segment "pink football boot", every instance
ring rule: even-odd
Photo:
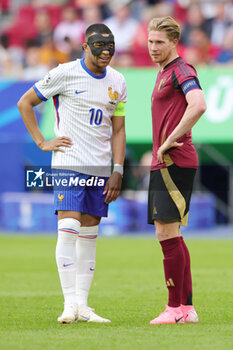
[[[164,312],[163,312],[157,317],[151,321],[150,320],[150,324],[169,324],[184,323],[184,317],[182,312],[181,307],[172,307],[166,306],[166,308]]]
[[[195,310],[193,305],[181,305],[181,309],[183,313],[184,317],[184,322],[187,323],[198,323],[199,321],[198,315],[197,314]]]

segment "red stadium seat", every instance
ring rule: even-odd
[[[10,5],[10,4],[9,0],[0,0],[0,6],[1,10],[3,13],[8,12]]]
[[[26,20],[22,19],[24,20],[20,20],[12,25],[11,27],[4,31],[4,34],[7,35],[9,42],[9,46],[14,46],[25,47],[26,41],[30,39],[34,39],[36,37],[37,33],[35,26],[34,25],[33,26],[31,21]]]
[[[31,21],[32,22],[34,21],[35,13],[36,13],[35,8],[30,5],[24,5],[22,6],[21,6],[18,13],[16,18],[16,22],[23,20]]]

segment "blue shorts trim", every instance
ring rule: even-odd
[[[104,188],[106,183],[108,179],[107,177],[100,177],[89,175],[83,174],[76,172],[72,171],[72,175],[69,175],[69,171],[67,171],[67,175],[65,175],[65,178],[69,184],[70,177],[72,176],[71,186],[63,187],[65,186],[58,186],[54,187],[54,205],[55,215],[59,211],[75,211],[92,215],[102,217],[108,217],[108,206],[105,202],[106,195],[103,195]],[[75,176],[82,185],[75,185]],[[85,186],[82,184],[86,182]],[[64,171],[60,171],[64,174]],[[64,175],[62,177],[64,180]]]

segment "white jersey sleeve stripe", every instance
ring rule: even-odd
[[[39,91],[35,84],[34,83],[33,88],[39,98],[44,101],[47,101],[47,97],[46,99],[40,91]]]

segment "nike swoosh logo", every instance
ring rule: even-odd
[[[86,92],[87,90],[80,91],[76,90],[75,89],[75,94],[78,94]]]
[[[69,263],[71,264],[63,264],[63,267],[67,267],[73,265],[73,263]]]
[[[183,316],[179,318],[177,318],[179,319],[175,318],[175,322],[178,323],[183,317]]]
[[[90,316],[88,317],[84,316],[80,314],[79,317],[81,317],[87,320],[91,319],[90,318]]]

